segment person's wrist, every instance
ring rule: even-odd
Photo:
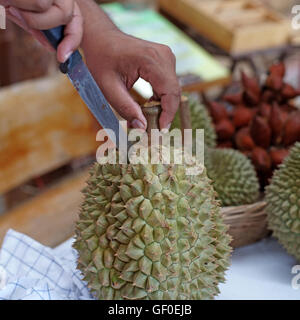
[[[81,46],[85,54],[86,54],[92,51],[94,52],[96,46],[98,53],[103,48],[107,48],[107,46],[111,46],[111,39],[115,36],[113,35],[121,34],[121,31],[115,27],[104,27],[99,24],[96,25],[92,28],[85,26],[89,22],[85,22],[84,28],[84,32]]]
[[[90,53],[92,56],[95,52],[96,55],[108,46],[112,47],[111,40],[113,34],[122,33],[109,18],[105,13],[100,7],[99,5],[94,2],[94,0],[75,0],[79,6],[84,19],[83,37],[81,47],[86,55]]]

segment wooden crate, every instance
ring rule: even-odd
[[[286,45],[289,38],[289,26],[287,20],[278,13],[267,8],[259,2],[251,0],[204,0],[200,1],[196,0],[159,0],[160,8],[183,23],[193,28],[198,32],[230,54],[239,54],[251,51],[261,50]]]
[[[51,77],[21,83],[0,90],[0,192],[4,193],[14,188],[28,180],[51,171],[67,163],[73,159],[84,155],[97,148],[95,121],[77,93],[64,75],[58,75]]]
[[[288,16],[290,16],[291,12],[291,8],[295,5],[299,4],[299,1],[297,0],[261,0],[264,4],[273,9],[280,12],[285,15]]]
[[[67,177],[47,189],[37,196],[25,202],[10,210],[0,217],[0,245],[6,233],[9,229],[13,229],[28,235],[43,244],[51,247],[55,247],[72,236],[74,232],[75,222],[78,218],[79,209],[82,201],[82,196],[81,191],[84,187],[88,176],[87,170],[84,170]]]
[[[64,75],[56,75],[51,77],[23,82],[14,85],[0,90],[0,194],[12,193],[17,188],[28,187],[28,182],[38,177],[52,172],[71,163],[76,159],[96,154],[96,150],[99,144],[96,140],[96,134],[99,127],[76,91]],[[37,193],[33,198],[17,201],[17,206],[4,213],[0,218],[0,245],[7,230],[11,228],[24,233],[46,245],[55,246],[73,235],[74,222],[77,218],[81,201],[81,190],[84,186],[87,178],[87,170],[78,170],[59,177],[49,185],[45,185],[42,191]]]

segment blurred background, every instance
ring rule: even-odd
[[[0,244],[7,229],[11,227],[26,233],[47,245],[55,246],[72,235],[74,222],[81,199],[80,191],[83,187],[87,176],[88,166],[95,160],[95,152],[99,143],[94,140],[99,127],[67,80],[59,73],[54,55],[48,52],[27,33],[8,21],[6,30],[0,30],[0,213]],[[300,58],[298,48],[300,41],[300,31],[291,29],[292,8],[298,1],[260,0],[125,0],[121,1],[97,1],[124,32],[149,40],[164,43],[171,47],[177,58],[177,73],[184,92],[188,92],[201,101],[212,100],[220,100],[225,93],[235,93],[240,86],[241,70],[261,82],[265,80],[270,66],[275,62],[284,61],[286,69],[285,81],[298,89],[300,88]],[[140,104],[152,95],[149,84],[140,79],[131,93]]]

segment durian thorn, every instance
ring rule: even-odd
[[[122,294],[122,298],[125,300],[139,300],[139,298],[134,298],[123,295]]]
[[[175,178],[173,173],[172,170],[170,170],[168,171],[169,175],[169,180],[173,180],[171,181],[175,182]]]
[[[194,198],[198,197],[197,196],[197,195],[191,192],[189,192],[188,191],[187,196]]]

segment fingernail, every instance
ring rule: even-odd
[[[146,129],[146,127],[140,120],[136,119],[135,119],[131,122],[131,126],[134,128],[139,129]]]
[[[169,125],[162,129],[161,130],[162,133],[165,134],[169,133],[171,125],[170,123]]]
[[[69,52],[66,54],[65,53],[64,60],[63,62],[65,62],[69,59],[73,52],[71,51]]]
[[[25,22],[25,21],[18,9],[17,9],[13,7],[10,7],[7,9],[9,13],[13,16],[17,18],[23,22]]]

